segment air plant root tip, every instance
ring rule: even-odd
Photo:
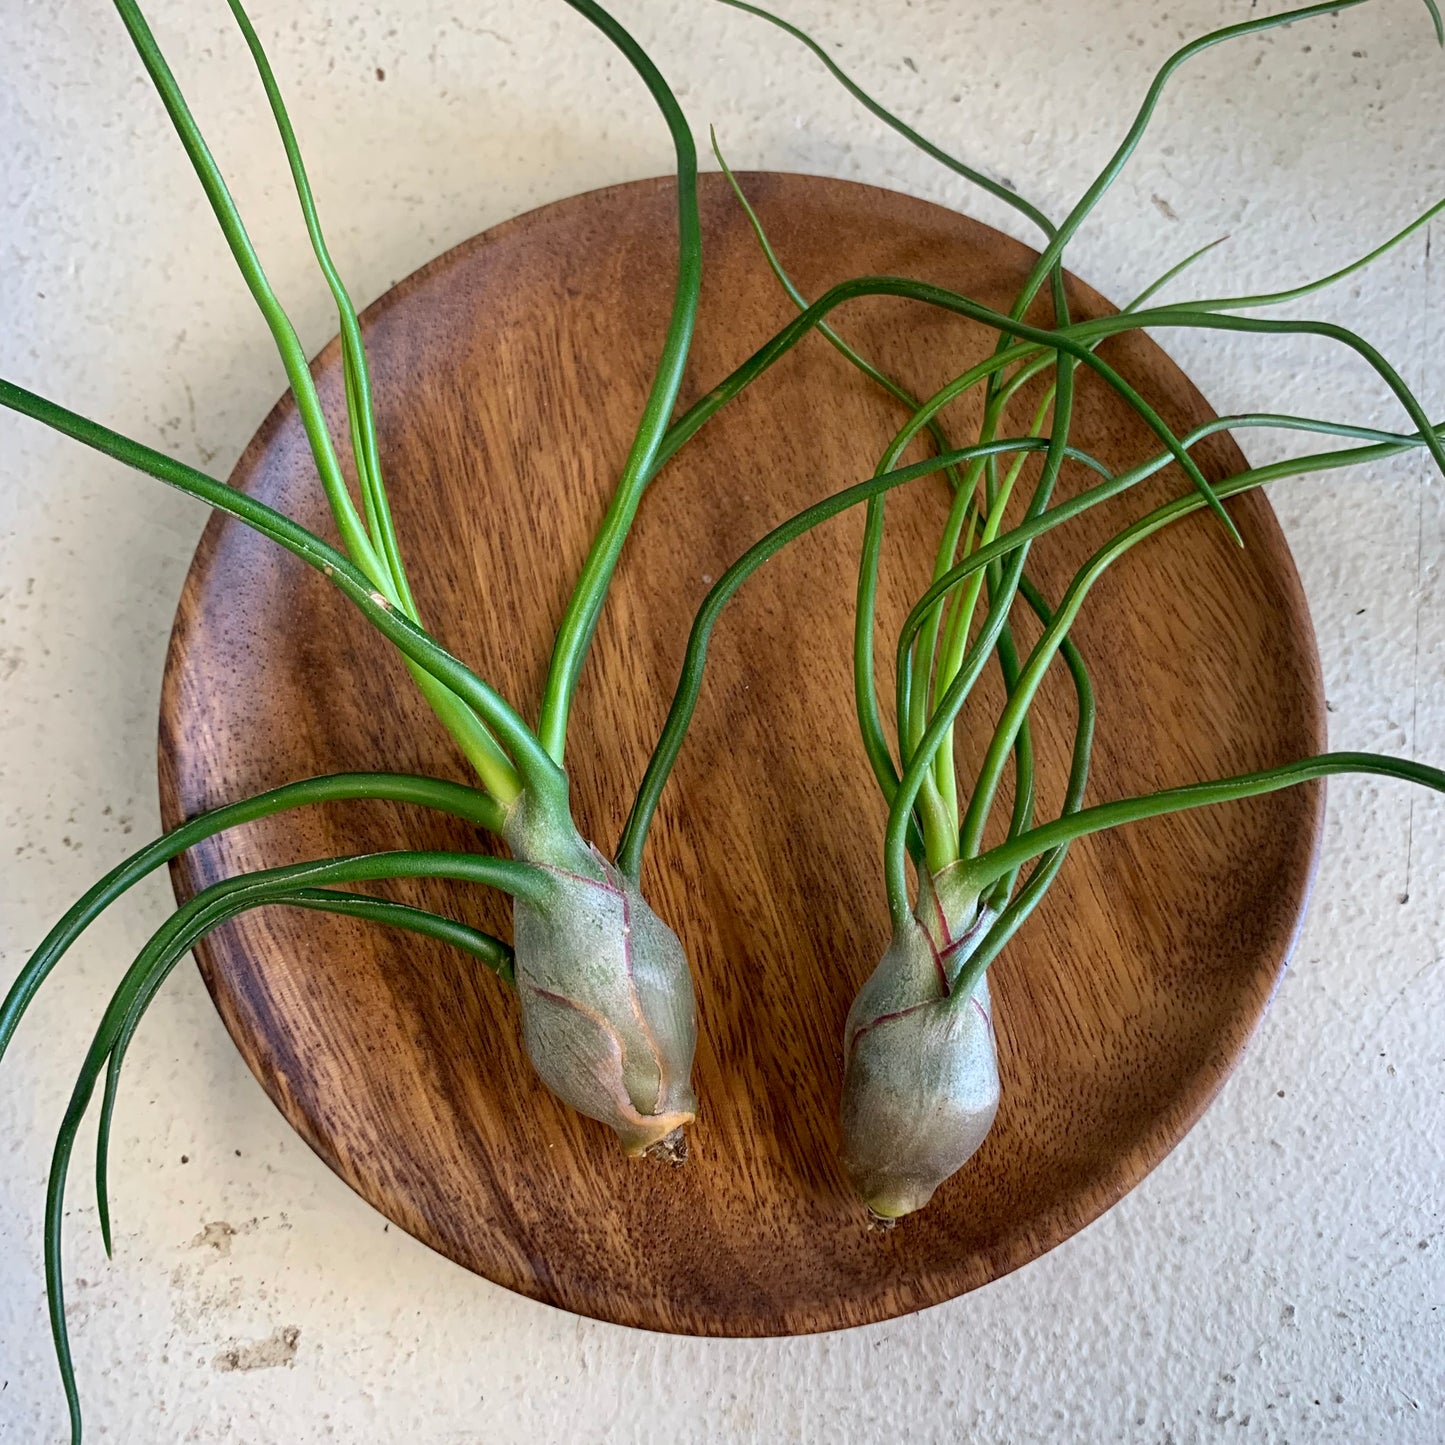
[[[646,1157],[677,1167],[684,1165],[687,1161],[689,1153],[689,1144],[684,1128],[680,1125],[663,1137],[647,1147],[644,1153]]]

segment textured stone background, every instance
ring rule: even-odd
[[[850,1441],[1431,1442],[1445,1438],[1445,975],[1445,804],[1397,785],[1334,784],[1318,886],[1293,969],[1243,1065],[1201,1125],[1145,1185],[1077,1239],[994,1287],[921,1316],[836,1336],[751,1343],[658,1338],[569,1317],[468,1277],[385,1223],[334,1179],[288,1130],[243,1069],[191,969],[176,974],[136,1043],[117,1121],[117,1262],[106,1267],[78,1168],[69,1266],[80,1369],[94,1439],[224,1442]],[[101,0],[5,0],[0,7],[0,136],[4,136],[0,371],[224,475],[281,387],[279,367],[117,20]],[[255,17],[290,96],[338,261],[362,301],[463,237],[542,202],[669,168],[667,140],[638,84],[588,27],[556,0],[257,2]],[[0,417],[0,974],[12,975],[51,921],[95,875],[155,831],[154,722],[167,625],[203,512],[27,423]],[[1384,1],[1207,55],[1178,79],[1140,156],[1070,253],[1075,270],[1115,297],[1222,231],[1234,238],[1198,267],[1202,292],[1282,287],[1351,259],[1445,192],[1445,68],[1418,0]],[[790,1],[789,14],[832,40],[843,63],[912,122],[1062,214],[1112,148],[1156,64],[1185,36],[1256,12],[1245,0]],[[1424,462],[1276,489],[1319,628],[1335,744],[1445,759],[1445,510]],[[715,121],[733,162],[891,183],[1023,233],[1011,215],[925,163],[855,108],[799,49],[759,23],[701,0],[617,0],[701,129]],[[50,1141],[102,995],[168,907],[159,878],[95,928],[36,1006],[0,1084],[0,1442],[59,1440],[61,1409],[44,1322],[38,1229]],[[224,6],[165,2],[152,15],[310,350],[335,329],[305,250],[267,115]],[[1255,404],[1397,424],[1398,411],[1363,367],[1331,347],[1177,335],[1169,345],[1221,412]],[[1358,325],[1394,357],[1435,416],[1445,412],[1445,230],[1424,236],[1310,309]],[[1260,461],[1283,445],[1253,434],[1246,447]]]

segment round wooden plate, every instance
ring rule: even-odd
[[[989,1142],[924,1212],[887,1234],[870,1233],[836,1163],[841,1026],[851,997],[887,941],[880,851],[885,811],[861,750],[851,704],[850,639],[860,515],[849,514],[798,543],[749,583],[720,623],[697,719],[653,830],[643,887],[686,944],[698,984],[700,1113],[685,1169],[625,1160],[605,1130],[560,1108],[537,1083],[519,1048],[515,1003],[491,976],[440,946],[347,920],[274,909],[227,927],[198,952],[226,1027],[268,1093],[326,1163],[395,1223],[473,1271],[539,1300],[621,1324],[708,1335],[803,1333],[876,1321],[951,1299],[1065,1240],[1135,1186],[1198,1118],[1244,1047],[1282,970],[1307,896],[1323,798],[1315,787],[1134,827],[1076,845],[1055,889],[994,968],[1004,1102]],[[593,192],[525,215],[455,248],[390,291],[365,316],[390,490],[422,612],[442,640],[534,717],[552,633],[628,445],[665,325],[674,269],[674,186],[664,179]],[[775,522],[867,473],[900,421],[899,409],[814,337],[718,418],[666,471],[646,498],[598,632],[568,741],[577,815],[585,833],[612,849],[666,710],[694,609],[728,561]],[[1095,801],[1287,761],[1323,744],[1317,655],[1297,577],[1269,506],[1254,495],[1233,504],[1245,551],[1202,513],[1130,553],[1095,589],[1074,634],[1093,670],[1101,715],[1089,796]],[[466,777],[392,652],[320,577],[234,522],[214,519],[200,545],[176,618],[161,714],[165,822],[309,774],[376,767]],[[913,274],[1006,309],[1033,254],[1017,242],[928,203],[841,181],[757,174],[743,181],[804,293],[862,272]],[[181,894],[236,870],[367,849],[488,846],[464,825],[397,806],[358,802],[283,815],[199,847],[176,868]],[[685,401],[714,384],[792,315],[723,183],[704,178],[705,282]],[[923,394],[985,353],[991,334],[898,299],[853,303],[836,323],[863,352]],[[291,402],[281,402],[237,465],[234,483],[329,535],[332,530]],[[936,478],[893,496],[881,604],[885,640],[925,582],[947,491]],[[1101,539],[1187,483],[1176,469],[1037,544],[1030,571],[1053,598]],[[1105,352],[1181,432],[1211,412],[1160,349],[1136,335]],[[1134,416],[1085,375],[1073,440],[1117,468],[1158,450]],[[1068,681],[1052,676],[1035,711],[1043,812],[1058,806],[1074,720]],[[505,903],[478,890],[412,883],[389,892],[506,934]],[[962,774],[978,759],[999,695],[989,691],[961,732]],[[315,364],[327,405],[341,422],[339,352],[333,342]],[[1218,437],[1197,453],[1216,477],[1243,465],[1232,441]],[[1074,314],[1099,314],[1107,303],[1075,282]],[[973,401],[951,417],[957,437],[978,423]]]

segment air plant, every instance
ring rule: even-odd
[[[1013,191],[959,161],[894,117],[847,77],[823,46],[783,19],[743,0],[720,1],[774,24],[807,46],[865,108],[950,170],[1008,203],[1042,230],[1046,243],[1006,317],[946,290],[888,277],[860,278],[834,287],[810,305],[792,283],[718,150],[772,270],[801,313],[716,393],[750,383],[805,332],[817,327],[846,359],[901,401],[911,414],[878,462],[874,479],[815,506],[755,545],[718,583],[694,626],[678,694],[621,848],[635,847],[687,727],[717,611],[749,572],[806,528],[861,500],[869,509],[859,574],[854,656],[857,711],[864,747],[889,808],[883,859],[893,939],[853,1002],[844,1029],[841,1122],[843,1165],[876,1222],[887,1225],[920,1208],[980,1148],[994,1121],[1001,1091],[986,969],[1043,899],[1077,838],[1144,818],[1249,797],[1342,772],[1374,773],[1445,791],[1445,771],[1366,752],[1326,754],[1289,765],[1085,808],[1095,706],[1086,665],[1068,634],[1092,586],[1115,560],[1166,525],[1208,506],[1240,542],[1221,501],[1274,480],[1373,462],[1423,446],[1445,474],[1445,428],[1434,424],[1393,367],[1363,339],[1339,325],[1305,320],[1261,320],[1236,313],[1295,301],[1363,269],[1445,209],[1443,200],[1358,261],[1314,282],[1278,293],[1147,306],[1151,298],[1204,252],[1196,252],[1154,282],[1117,316],[1071,323],[1063,288],[1064,250],[1137,147],[1171,75],[1188,59],[1213,45],[1345,9],[1341,4],[1315,5],[1213,31],[1176,51],[1158,71],[1123,141],[1064,221],[1058,225]],[[1106,337],[1146,326],[1319,336],[1351,348],[1373,368],[1399,401],[1416,430],[1407,434],[1271,413],[1231,415],[1176,439],[1143,399],[1095,354]],[[866,294],[900,295],[980,321],[999,334],[995,352],[920,403],[829,329],[825,317],[844,301]],[[947,472],[954,491],[929,586],[906,618],[896,643],[895,753],[883,731],[874,676],[875,611],[886,492],[935,470]],[[1195,492],[1148,512],[1088,558],[1056,606],[1046,600],[1024,572],[1033,539],[1160,471],[1172,460],[1181,463]],[[1168,449],[1118,475],[1069,444],[1075,373],[1088,365],[1148,421]],[[1036,825],[1029,714],[1045,672],[1062,655],[1077,696],[1075,743],[1062,809],[1054,821]],[[1244,471],[1211,488],[1188,454],[1209,433],[1267,426],[1365,442]],[[1006,696],[977,776],[966,791],[957,775],[952,734],[990,658],[1000,665]],[[978,445],[954,451],[939,420],[945,406],[976,386],[985,390]],[[1054,376],[1023,437],[1000,442],[1008,409],[1026,383],[1047,372]],[[1011,757],[1015,797],[1004,842],[985,850],[983,836]],[[1008,624],[1017,598],[1038,616],[1043,635],[1021,661]],[[1104,479],[1069,500],[1049,505],[1066,461],[1093,468]],[[926,431],[940,452],[930,463],[899,469],[906,447]],[[1046,332],[1022,321],[1047,284],[1055,325]],[[1025,457],[1037,449],[1044,461],[1026,501],[1020,494]],[[1434,0],[1426,0],[1439,42],[1445,35]],[[1022,515],[1005,531],[1010,502],[1023,502]],[[975,627],[976,611],[986,588],[988,610]]]
[[[32,955],[0,1008],[0,1056],[37,990],[88,924],[141,878],[194,844],[230,827],[286,809],[361,796],[400,801],[458,816],[493,835],[512,856],[409,851],[319,860],[224,879],[185,902],[146,944],[112,997],[81,1068],[54,1150],[45,1217],[46,1270],[51,1323],[76,1441],[81,1419],[65,1322],[61,1248],[64,1187],[78,1129],[103,1076],[96,1181],[103,1236],[111,1249],[106,1182],[110,1125],[125,1051],[151,1000],[183,955],[212,929],[252,907],[287,906],[345,914],[443,939],[469,952],[517,990],[525,1051],[542,1080],[564,1103],[612,1128],[625,1151],[682,1161],[697,1106],[690,1080],[697,1030],[692,982],[681,944],[640,893],[640,859],[621,867],[580,834],[570,810],[565,748],[570,707],[617,561],[647,484],[660,466],[694,325],[701,266],[694,143],[677,102],[657,69],[628,33],[593,0],[567,0],[613,43],[647,87],[671,133],[677,160],[678,265],[671,315],[636,434],[557,630],[536,725],[427,633],[412,595],[389,508],[359,319],[329,255],[296,138],[272,68],[240,0],[227,0],[255,64],[278,128],[314,255],[337,305],[341,333],[349,441],[361,503],[353,499],[300,342],[264,273],[226,184],[136,0],[116,0],[116,8],[208,198],[236,263],[275,340],[343,549],[213,478],[5,380],[0,382],[0,402],[241,520],[325,575],[402,654],[418,687],[477,774],[474,786],[379,771],[302,780],[194,818],[112,869],[70,909]],[[338,889],[337,885],[408,877],[450,878],[501,890],[514,900],[511,945],[428,911]]]

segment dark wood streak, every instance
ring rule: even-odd
[[[867,1232],[836,1161],[841,1032],[850,999],[887,942],[880,860],[884,810],[856,738],[848,658],[860,517],[853,513],[796,545],[748,584],[719,626],[696,723],[657,819],[643,886],[686,945],[699,985],[698,1118],[685,1170],[626,1161],[607,1132],[552,1101],[521,1057],[514,999],[473,964],[432,943],[294,909],[244,917],[198,951],[225,1025],[269,1094],[320,1157],[397,1224],[469,1268],[534,1298],[619,1323],[717,1336],[805,1332],[880,1320],[948,1299],[1025,1263],[1088,1223],[1142,1178],[1197,1119],[1244,1048],[1285,962],[1307,893],[1322,804],[1317,787],[1142,825],[1077,845],[1050,898],[992,971],[1005,1098],[993,1136],[925,1212],[884,1236]],[[664,326],[675,242],[668,181],[601,190],[518,218],[439,257],[366,313],[389,481],[421,608],[440,638],[534,716],[551,635],[628,443]],[[744,545],[808,502],[864,475],[900,420],[895,406],[812,339],[690,445],[647,497],[598,632],[569,739],[578,821],[604,848],[613,845],[672,692],[693,609]],[[1091,801],[1293,759],[1321,747],[1323,710],[1312,633],[1294,569],[1267,503],[1254,496],[1231,505],[1249,547],[1236,553],[1216,523],[1200,515],[1138,548],[1099,582],[1076,629],[1098,686],[1101,716]],[[393,655],[323,581],[238,526],[214,520],[201,543],[178,610],[162,705],[161,779],[165,821],[318,771],[381,766],[466,776]],[[864,271],[914,274],[1005,307],[1031,258],[1024,246],[932,205],[851,183],[770,175],[744,181],[805,292]],[[360,802],[271,818],[196,850],[175,868],[181,894],[238,869],[374,848],[479,846],[467,825],[390,805]],[[723,186],[704,178],[706,281],[688,394],[701,394],[791,314]],[[923,392],[985,353],[990,336],[897,298],[854,303],[836,321],[866,353]],[[879,637],[889,638],[924,584],[945,501],[942,483],[923,483],[890,500]],[[235,483],[330,533],[293,407],[280,404],[239,462]],[[1036,545],[1030,570],[1052,598],[1101,539],[1186,484],[1174,470]],[[1202,398],[1154,344],[1127,336],[1105,353],[1180,430],[1211,415]],[[1117,467],[1154,452],[1152,437],[1090,374],[1080,377],[1075,439]],[[1058,807],[1073,726],[1072,690],[1056,668],[1035,711],[1042,811]],[[505,902],[461,886],[409,879],[382,891],[506,935]],[[330,413],[339,423],[340,373],[335,343],[315,363]],[[977,765],[988,735],[976,713],[958,741],[961,776]],[[1223,436],[1198,449],[1212,477],[1243,465]],[[1075,281],[1076,314],[1100,314],[1106,303]],[[972,397],[953,408],[959,437],[977,423]],[[891,698],[891,663],[880,645],[880,685]]]

